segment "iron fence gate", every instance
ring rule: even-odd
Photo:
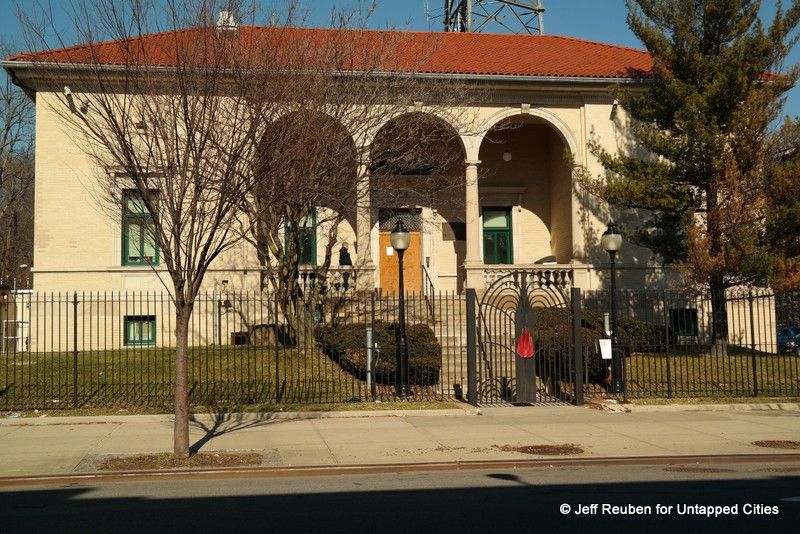
[[[478,298],[474,290],[467,290],[468,362],[469,402],[478,405],[528,405],[540,403],[583,403],[583,358],[575,355],[582,355],[580,289],[568,289],[563,280],[559,280],[548,270],[511,272],[498,279]]]

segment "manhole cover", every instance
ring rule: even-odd
[[[770,448],[777,449],[800,449],[800,441],[784,440],[761,440],[752,442],[753,445],[760,447]]]
[[[557,445],[540,445],[518,446],[510,446],[508,445],[498,448],[505,452],[516,452],[533,455],[572,455],[581,454],[585,451],[577,445],[573,444],[561,444]]]

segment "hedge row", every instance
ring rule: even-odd
[[[326,353],[346,370],[362,379],[366,378],[367,364],[366,360],[365,335],[367,324],[362,323],[332,326],[322,324],[316,328],[317,340]],[[433,331],[427,325],[415,324],[407,327],[406,332],[409,355],[409,379],[411,384],[430,385],[438,383],[440,379],[442,349]],[[536,319],[537,323],[535,343],[539,357],[547,360],[569,357],[572,329],[570,310],[563,308],[536,308]],[[373,340],[379,348],[373,355],[376,382],[390,384],[394,382],[396,373],[397,323],[376,322],[373,326]],[[623,317],[617,320],[617,333],[619,345],[627,355],[649,349],[662,343],[666,332],[664,327],[629,318]],[[592,355],[598,339],[603,338],[603,317],[601,313],[583,310],[581,332],[583,344]]]
[[[666,333],[665,327],[626,317],[622,317],[617,319],[617,336],[618,344],[626,354],[645,351],[663,343]],[[570,341],[572,334],[571,314],[569,309],[561,308],[537,308],[536,312],[538,344],[544,347],[555,349]],[[584,347],[594,347],[598,339],[603,338],[604,323],[602,314],[583,309],[582,316],[582,337]]]
[[[339,363],[344,369],[363,379],[366,378],[367,367],[365,341],[365,332],[368,325],[364,323],[317,327],[317,340],[329,356]],[[440,377],[442,349],[433,331],[427,325],[415,324],[407,326],[406,335],[409,357],[409,382],[413,385],[432,385],[439,382]],[[376,382],[389,384],[393,383],[396,375],[396,357],[398,332],[396,323],[375,322],[373,326],[373,342],[377,344],[378,350],[373,352],[373,366]]]

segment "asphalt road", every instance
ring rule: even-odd
[[[560,532],[626,532],[646,528],[648,534],[686,528],[701,532],[742,532],[754,529],[771,533],[800,531],[800,464],[718,464],[663,466],[568,467],[481,471],[447,471],[311,477],[141,481],[47,487],[0,488],[0,532],[135,532],[140,533],[163,532],[342,532],[407,533],[472,532],[538,532],[555,528]]]

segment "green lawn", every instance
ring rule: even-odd
[[[141,348],[79,352],[76,368],[73,355],[67,352],[6,354],[0,361],[0,410],[102,410],[108,414],[124,408],[130,413],[171,411],[173,392],[173,348]],[[347,372],[320,351],[298,351],[294,349],[239,346],[198,347],[190,350],[190,403],[203,409],[245,410],[300,409],[355,407],[372,408],[363,401],[392,400],[393,386],[386,384],[376,386],[374,400],[362,379]],[[800,357],[756,353],[754,382],[753,358],[748,350],[732,347],[727,357],[711,356],[706,346],[673,347],[670,357],[656,353],[637,353],[625,359],[627,393],[630,398],[750,397],[756,392],[759,397],[800,397]],[[415,391],[417,401],[442,399],[434,388]],[[590,392],[606,391],[596,375],[589,385]]]
[[[674,347],[669,356],[664,353],[636,353],[625,359],[627,395],[632,398],[701,397],[743,397],[750,396],[795,397],[800,396],[800,358],[787,355],[779,355],[757,352],[753,355],[748,348],[730,346],[728,356],[712,356],[707,346],[695,345]]]
[[[0,364],[0,409],[43,409],[155,407],[166,408],[171,407],[174,388],[173,371],[174,348],[140,348],[79,352],[76,364],[71,352],[8,354]],[[193,406],[240,406],[263,407],[290,405],[343,403],[372,400],[363,381],[347,372],[320,351],[300,351],[293,349],[237,346],[190,348],[189,363],[190,400]],[[391,398],[392,386],[381,385],[376,388],[377,399]],[[429,398],[434,393],[427,391],[419,398]]]

